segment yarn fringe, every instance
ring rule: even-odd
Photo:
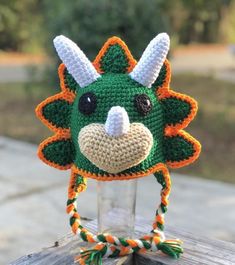
[[[179,240],[166,240],[166,241],[159,243],[158,248],[160,250],[165,254],[176,259],[180,257],[180,253],[181,254],[183,253],[183,249],[181,245],[183,243]]]
[[[102,258],[105,254],[107,250],[107,245],[105,244],[99,244],[94,247],[94,248],[86,250],[83,250],[80,255],[81,256],[75,257],[75,263],[79,263],[81,265],[102,265]]]
[[[105,244],[97,244],[94,248],[86,250],[83,250],[79,257],[75,257],[75,263],[79,263],[81,265],[102,265],[102,258],[106,255],[107,257],[107,253],[109,248],[113,248]],[[183,252],[183,249],[181,245],[183,241],[176,239],[174,240],[166,240],[163,242],[159,242],[157,246],[156,246],[158,250],[159,250],[163,253],[175,259],[178,259]],[[110,252],[114,252],[110,255],[108,255],[108,257],[114,257],[121,256],[119,250],[118,252],[116,248],[114,249]],[[138,249],[138,251],[133,250],[133,252],[144,251],[142,250],[147,250],[143,248],[144,249]]]

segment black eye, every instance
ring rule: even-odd
[[[97,99],[94,93],[90,92],[87,92],[80,97],[79,101],[78,108],[80,112],[86,115],[90,115],[91,114],[95,111],[97,104]]]
[[[140,95],[136,95],[134,99],[134,104],[136,108],[140,115],[145,116],[150,112],[152,108],[152,104],[150,98],[145,94],[138,94]]]

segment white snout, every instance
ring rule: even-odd
[[[128,133],[130,127],[130,123],[128,115],[125,109],[125,108],[118,106],[114,106],[109,110],[107,118],[105,124],[105,129],[106,133],[110,136],[117,137],[121,136],[127,133]]]

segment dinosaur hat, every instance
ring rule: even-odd
[[[81,264],[98,264],[103,256],[113,257],[139,251],[154,251],[158,250],[177,258],[182,251],[179,240],[165,240],[163,231],[164,215],[167,209],[171,183],[168,168],[177,168],[185,166],[191,163],[200,155],[200,143],[183,130],[192,121],[197,111],[197,103],[189,96],[175,92],[169,88],[171,75],[170,64],[166,58],[170,44],[169,36],[165,33],[161,33],[150,42],[137,63],[125,43],[117,37],[109,38],[92,63],[75,43],[63,36],[59,36],[54,39],[54,45],[59,56],[63,63],[59,67],[59,73],[61,92],[45,100],[37,106],[36,113],[40,120],[56,134],[41,143],[38,150],[38,154],[41,160],[51,166],[62,170],[71,169],[71,176],[68,195],[67,211],[71,216],[70,222],[73,232],[80,235],[84,241],[99,243],[93,249],[82,252],[77,259]],[[157,210],[151,234],[139,239],[119,238],[109,234],[94,235],[81,225],[76,206],[77,195],[86,188],[86,178],[92,178],[100,181],[127,180],[147,176],[153,173],[158,182],[162,185],[161,202]]]

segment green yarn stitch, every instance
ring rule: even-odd
[[[147,158],[137,165],[116,174],[108,174],[110,175],[133,174],[142,171],[144,172],[159,163],[181,161],[188,158],[193,155],[195,151],[192,144],[181,137],[177,136],[167,137],[164,136],[164,129],[166,125],[174,125],[183,121],[191,113],[191,105],[186,101],[173,97],[158,100],[156,93],[156,89],[164,84],[167,72],[166,62],[162,67],[158,77],[150,89],[131,79],[126,72],[129,65],[128,59],[125,52],[119,44],[109,45],[109,47],[100,61],[101,70],[105,72],[101,77],[91,84],[83,88],[80,87],[66,69],[64,71],[65,85],[71,92],[76,92],[76,96],[73,103],[69,103],[63,99],[59,99],[46,105],[43,109],[43,115],[49,122],[58,128],[71,128],[71,140],[59,141],[51,143],[42,150],[46,159],[59,165],[64,166],[73,163],[79,168],[94,174],[107,175],[107,173],[94,165],[81,153],[78,143],[78,134],[83,127],[92,123],[105,123],[108,112],[113,106],[119,106],[124,107],[128,114],[131,123],[136,122],[141,123],[147,127],[151,132],[154,140],[153,145]],[[97,99],[97,106],[95,112],[88,116],[79,112],[78,107],[78,103],[81,96],[87,92],[91,92],[95,94]],[[139,114],[134,105],[134,97],[139,94],[146,94],[151,100],[153,107],[151,111],[144,117]],[[158,177],[162,181],[160,174]]]
[[[92,123],[105,123],[109,109],[114,106],[121,106],[125,108],[129,116],[130,122],[139,122],[145,125],[152,133],[154,140],[153,146],[147,158],[138,165],[123,171],[117,174],[129,174],[147,170],[158,163],[164,163],[167,161],[180,161],[188,158],[194,154],[193,145],[181,137],[164,137],[163,131],[166,124],[179,122],[189,115],[191,106],[186,102],[173,97],[159,101],[156,96],[155,89],[150,89],[145,87],[133,80],[126,74],[120,74],[108,73],[103,75],[97,81],[82,89],[77,89],[75,101],[71,105],[64,100],[57,100],[45,106],[43,110],[43,114],[50,122],[58,127],[67,128],[71,127],[71,132],[72,140],[60,141],[54,142],[45,147],[43,151],[45,157],[50,161],[63,166],[74,162],[79,168],[95,174],[106,175],[105,171],[101,170],[91,163],[80,151],[78,143],[78,134],[83,127]],[[79,98],[86,92],[91,92],[95,94],[97,98],[97,107],[94,113],[88,116],[79,112],[78,107]],[[153,107],[149,114],[145,117],[141,116],[135,108],[134,103],[134,97],[138,94],[146,94],[151,100]],[[164,76],[164,67],[162,71],[162,76]]]
[[[134,122],[138,122],[144,124],[151,132],[154,138],[154,142],[149,155],[145,160],[136,166],[118,173],[121,174],[125,173],[128,174],[146,170],[160,162],[164,163],[165,161],[162,150],[163,140],[163,130],[165,123],[161,105],[156,96],[155,91],[143,86],[131,79],[129,75],[125,74],[117,74],[109,73],[107,74],[103,74],[102,77],[92,84],[77,91],[77,94],[73,106],[71,118],[71,135],[75,145],[76,153],[75,165],[84,170],[97,174],[103,175],[108,173],[101,170],[91,163],[81,152],[77,141],[80,130],[85,126],[92,123],[100,123],[104,124],[106,120],[108,112],[112,106],[118,106],[124,107],[128,114],[131,123]],[[85,93],[90,92],[95,93],[97,100],[97,106],[95,112],[92,114],[87,116],[79,112],[78,107],[79,98]],[[147,94],[152,102],[153,107],[147,116],[144,117],[139,114],[135,107],[134,102],[135,94]]]
[[[162,231],[164,231],[164,225],[158,222],[157,223],[157,227]]]
[[[66,100],[58,99],[48,104],[43,107],[42,112],[43,116],[51,123],[55,126],[58,127],[64,128],[68,128],[70,127],[70,123],[71,107],[72,105],[67,102]]]
[[[163,149],[164,154],[167,161],[172,161],[170,162],[178,161],[178,162],[189,158],[193,155],[195,151],[193,147],[193,144],[181,136],[177,135],[178,136],[170,137],[166,137],[164,138]]]
[[[167,71],[166,64],[164,63],[159,73],[158,77],[154,83],[153,83],[151,87],[154,89],[156,89],[161,86],[162,86],[166,78]]]
[[[81,253],[81,257],[85,259],[85,264],[88,265],[102,265],[102,257],[106,254],[107,250],[107,246],[105,244],[101,250],[91,249],[86,250],[82,252]]]
[[[75,187],[79,187],[79,185],[84,184],[85,184],[84,177],[80,176],[81,175],[76,175],[75,186]]]
[[[184,253],[183,252],[182,245],[181,247],[180,243],[167,242],[162,242],[158,244],[157,248],[163,252],[164,253],[176,259],[180,257],[180,254]]]
[[[85,232],[81,231],[80,234],[80,235],[83,240],[83,241],[87,241],[87,236]]]
[[[81,88],[80,87],[72,76],[68,71],[67,68],[65,68],[64,73],[64,77],[65,83],[67,88],[73,92],[77,91],[75,90],[77,89]]]
[[[163,109],[165,117],[164,116],[166,124],[171,124],[176,125],[174,124],[180,123],[186,118],[187,118],[191,111],[191,107],[190,103],[187,102],[182,100],[175,97],[169,97],[171,98],[166,98],[161,100],[161,102]]]
[[[113,253],[107,257],[111,258],[114,258],[119,256],[120,250],[119,249],[115,249]]]
[[[54,141],[50,143],[43,148],[42,152],[44,156],[48,161],[53,162],[61,166],[65,166],[72,163],[74,159],[75,155],[74,145],[73,145],[71,140],[69,139],[67,140],[63,139],[65,140],[60,140]]]
[[[157,180],[160,185],[161,183],[162,188],[164,189],[166,186],[165,179],[162,171],[160,171],[155,173],[154,174],[154,175]]]
[[[76,198],[72,199],[68,199],[67,201],[67,205],[66,203],[67,206],[75,202],[76,200]]]
[[[97,237],[100,241],[105,242],[106,242],[106,239],[104,235],[103,234],[99,234],[98,236],[97,234]]]
[[[126,242],[124,238],[118,238],[122,246],[126,247],[130,245]]]
[[[128,60],[126,56],[125,52],[120,45],[116,44],[110,46],[102,58],[100,62],[101,68],[105,73],[124,73],[126,72],[129,65]]]
[[[76,218],[75,217],[71,217],[70,220],[70,226],[73,226],[74,222],[75,224]]]

